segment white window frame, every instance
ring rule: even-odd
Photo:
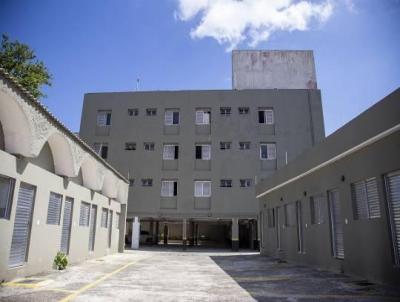
[[[239,142],[239,150],[250,150],[251,146],[251,142],[243,141],[241,142]],[[241,143],[243,146],[243,148],[241,148]],[[244,147],[247,146],[248,146],[248,148]]]
[[[233,143],[229,142],[225,141],[226,142],[220,142],[220,150],[227,150],[231,149],[231,144]]]
[[[111,110],[98,110],[97,113],[97,121],[96,123],[98,127],[102,127],[111,126],[111,113],[112,114]],[[108,125],[107,122],[107,118],[109,114],[110,116],[110,122]]]
[[[249,107],[243,106],[242,106],[238,108],[238,111],[239,115],[244,115],[249,114]]]
[[[155,143],[153,142],[144,142],[144,150],[147,151],[154,151],[155,149]]]
[[[262,112],[263,112],[264,118],[264,122],[263,124],[269,125],[273,125],[275,123],[274,114],[274,110],[270,108],[269,109],[265,109],[261,108],[257,111]]]
[[[244,188],[251,187],[252,179],[248,178],[244,179],[240,179],[240,187]],[[245,185],[242,185],[243,184]]]
[[[164,124],[168,126],[174,125],[178,125],[179,123],[179,110],[174,110],[170,109],[172,110],[166,110],[165,113],[164,120]],[[178,113],[178,123],[174,123],[173,117],[174,115],[174,113]]]
[[[210,119],[211,111],[206,109],[200,109],[196,110],[195,120],[195,124],[198,125],[209,125],[210,123]]]
[[[173,180],[163,180],[161,183],[161,196],[164,197],[174,197],[174,191],[175,183],[177,183],[177,181]]]
[[[194,186],[194,196],[197,197],[211,197],[211,181],[195,181]]]
[[[276,160],[276,144],[274,143],[260,143],[260,159],[263,160]],[[267,149],[267,158],[264,158],[263,155],[262,149],[265,145]]]
[[[173,144],[165,144],[163,147],[163,160],[175,160],[175,150],[177,145]]]

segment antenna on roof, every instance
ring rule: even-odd
[[[136,91],[139,91],[140,79],[141,78],[137,78],[136,81]]]

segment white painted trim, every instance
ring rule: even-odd
[[[395,132],[400,130],[400,124],[398,124],[388,129],[361,143],[347,150],[324,162],[312,168],[307,171],[300,174],[276,186],[271,188],[268,190],[263,192],[256,196],[256,198],[262,197],[269,193],[285,186],[310,174],[327,166],[336,162],[341,159],[350,155],[355,152],[360,150],[382,139]]]

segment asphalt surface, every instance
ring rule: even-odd
[[[190,301],[400,301],[400,291],[393,288],[375,284],[362,280],[358,280],[342,275],[284,263],[279,263],[272,259],[261,256],[257,253],[247,252],[231,252],[227,250],[187,250],[158,248],[135,251],[128,251],[123,254],[112,255],[71,266],[64,272],[53,271],[21,280],[14,280],[0,286],[0,301],[58,301],[62,302],[71,301]]]

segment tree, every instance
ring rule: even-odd
[[[33,50],[28,45],[15,41],[10,41],[7,35],[3,34],[0,51],[0,67],[4,69],[12,76],[28,91],[36,98],[45,97],[45,96],[40,89],[42,85],[46,85],[51,86],[52,77],[47,68],[42,61],[37,60]]]

